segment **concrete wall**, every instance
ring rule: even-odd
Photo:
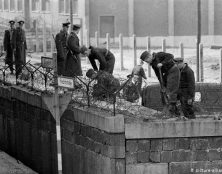
[[[221,84],[217,83],[196,83],[195,88],[196,92],[200,92],[201,94],[201,100],[200,102],[196,102],[195,106],[196,105],[201,108],[204,112],[219,112],[221,111],[222,103],[221,97],[222,95]],[[155,84],[157,85],[152,85],[147,87],[143,92],[143,105],[150,108],[161,111],[163,106],[162,107],[160,96],[160,88],[159,84]]]
[[[90,37],[94,37],[95,36],[95,32],[98,31],[98,33],[100,28],[99,17],[102,16],[114,16],[114,24],[115,36],[117,36],[121,33],[124,35],[128,35],[128,1],[126,0],[120,0],[122,1],[116,0],[109,1],[99,0],[89,0],[89,25]]]
[[[154,0],[156,1],[150,0],[138,0],[140,1],[135,1],[134,6],[134,26],[135,34],[140,37],[149,36],[167,36],[168,34],[168,4],[166,0]]]
[[[84,107],[77,104],[71,104],[64,113],[61,119],[62,152],[63,168],[63,174],[124,174],[178,174],[197,173],[203,170],[206,174],[222,171],[222,121],[218,120],[202,120],[174,121],[157,119],[152,121],[146,121],[139,115],[132,117],[121,115],[114,116],[106,112],[99,111],[95,108]],[[45,174],[57,173],[57,161],[56,146],[55,121],[42,100],[40,93],[19,87],[6,87],[0,86],[0,148],[18,159],[37,172]],[[215,106],[213,110],[221,111],[220,101],[221,85],[199,84],[196,89],[202,93],[202,104],[210,108]],[[160,90],[155,86],[151,86],[155,88],[150,90],[155,95]],[[218,105],[214,105],[216,100]],[[153,96],[149,94],[145,96]]]

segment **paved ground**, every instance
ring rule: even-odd
[[[0,174],[38,174],[32,170],[24,165],[19,161],[19,162],[15,159],[10,156],[4,152],[2,151],[0,151]]]

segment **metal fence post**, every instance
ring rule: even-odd
[[[166,40],[164,38],[162,41],[162,51],[165,52],[166,52]]]
[[[121,71],[124,70],[123,59],[123,39],[122,34],[119,34],[119,44],[120,58],[120,69]]]
[[[108,33],[106,33],[106,49],[109,50],[110,48],[110,34]]]
[[[220,83],[222,83],[222,49],[220,49],[220,62],[219,60],[220,64]]]
[[[98,33],[96,30],[95,35],[95,44],[97,48],[99,46],[99,42]]]
[[[199,45],[199,58],[200,64],[199,62],[200,66],[200,81],[203,82],[204,80],[203,67],[203,45],[201,42]]]
[[[180,52],[181,59],[182,58],[184,58],[184,47],[182,41],[179,46]]]
[[[138,65],[137,64],[137,60],[136,47],[136,36],[134,33],[132,39],[133,37],[133,50],[134,62],[134,66]]]

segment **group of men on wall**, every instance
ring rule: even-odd
[[[174,116],[179,116],[180,114],[176,104],[178,100],[180,101],[182,110],[185,117],[191,119],[195,118],[193,107],[193,103],[195,90],[195,80],[193,71],[181,58],[175,59],[173,55],[169,53],[161,52],[151,54],[150,52],[144,51],[140,57],[140,65],[135,66],[131,75],[133,83],[129,83],[128,87],[132,89],[134,85],[137,94],[135,98],[141,97],[142,78],[147,79],[142,66],[143,62],[147,62],[153,69],[160,83],[161,89],[161,96],[164,107],[164,112],[169,115]],[[100,85],[105,85],[113,90],[117,90],[120,86],[120,84],[116,78],[112,75],[113,73],[115,62],[115,57],[112,52],[104,48],[89,46],[91,47],[80,46],[78,36],[81,26],[77,24],[72,26],[70,34],[68,34],[69,24],[71,23],[67,22],[62,24],[62,30],[55,36],[55,41],[57,52],[57,63],[58,75],[69,76],[69,77],[82,76],[82,71],[80,54],[84,55],[88,57],[93,69],[89,70],[86,75],[90,78],[97,79],[98,83],[104,83]],[[13,64],[15,64],[16,75],[21,74],[21,66],[26,63],[26,59],[25,50],[27,49],[25,32],[22,27],[23,27],[24,21],[18,21],[18,25],[15,29],[15,21],[9,21],[10,27],[11,28],[5,31],[4,40],[4,49],[6,52],[6,57],[5,61],[8,65],[11,72],[13,75]],[[99,68],[98,68],[95,60],[99,61]],[[134,99],[125,97],[129,101],[133,101]],[[100,98],[103,95],[97,94]],[[133,96],[133,92],[131,92],[130,96]],[[94,88],[98,89],[99,85]],[[116,83],[109,83],[114,82]]]
[[[6,29],[5,32],[3,41],[4,51],[6,52],[5,63],[8,64],[11,74],[13,74],[15,70],[17,76],[21,73],[22,69],[22,64],[25,64],[26,62],[26,48],[27,50],[26,37],[25,32],[23,28],[24,22],[23,20],[18,21],[17,24],[18,24],[16,28],[15,26],[16,22],[14,20],[10,20],[9,23],[10,27],[7,31]],[[14,69],[13,65],[15,64],[15,69]]]

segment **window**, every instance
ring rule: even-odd
[[[38,11],[39,9],[39,0],[32,0],[32,11]]]
[[[10,11],[14,11],[15,9],[15,0],[10,0]]]
[[[9,4],[8,3],[9,1],[8,0],[4,0],[4,10],[8,10],[9,8]]]
[[[17,0],[17,5],[18,11],[22,11],[23,9],[23,0]]]
[[[42,0],[42,11],[50,11],[50,0]]]
[[[59,13],[64,13],[64,4],[65,0],[59,0]]]
[[[69,14],[70,12],[70,0],[59,0],[59,13],[64,13]],[[73,8],[72,7],[73,13],[73,14],[77,14],[78,12],[78,0],[72,0],[72,4]]]

